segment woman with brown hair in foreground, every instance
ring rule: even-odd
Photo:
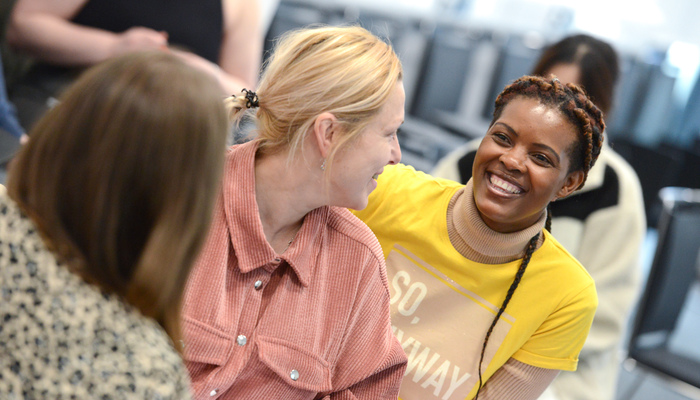
[[[10,397],[61,398],[177,399],[190,397],[188,376],[173,342],[179,342],[179,312],[184,283],[205,236],[221,172],[228,123],[216,81],[172,55],[161,53],[136,53],[110,60],[86,72],[32,130],[31,137],[11,165],[6,192],[0,196],[0,334],[0,392]]]

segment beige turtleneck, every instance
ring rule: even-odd
[[[524,257],[527,242],[544,228],[546,217],[546,211],[536,223],[523,230],[510,233],[501,233],[493,230],[484,222],[479,213],[474,200],[472,179],[470,179],[464,188],[455,193],[450,202],[447,209],[447,226],[450,241],[457,251],[467,259],[484,264],[498,264],[510,262]],[[545,236],[541,235],[537,245],[538,249],[542,244]]]

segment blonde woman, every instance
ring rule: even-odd
[[[360,27],[306,29],[290,33],[278,43],[256,93],[245,91],[230,101],[234,121],[250,109],[256,109],[258,138],[232,148],[227,155],[223,184],[208,240],[189,280],[184,302],[184,353],[197,398],[248,399],[396,399],[406,365],[406,356],[391,330],[389,315],[389,293],[381,248],[371,231],[345,208],[363,209],[385,165],[398,163],[401,155],[395,132],[404,120],[404,95],[401,66],[392,48]]]

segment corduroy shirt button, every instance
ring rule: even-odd
[[[290,373],[290,377],[293,381],[297,381],[299,377],[299,372],[297,370],[293,369]]]
[[[236,341],[239,346],[243,346],[247,343],[247,339],[245,335],[239,335],[236,340]]]
[[[260,290],[262,288],[263,284],[264,283],[260,280],[258,280],[254,283],[254,287],[256,290]]]
[[[210,397],[211,397],[215,396],[218,392],[218,389],[214,389],[209,393]]]
[[[277,263],[281,262],[281,260],[278,256],[278,258],[276,258],[273,260]]]

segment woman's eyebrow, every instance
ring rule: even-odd
[[[503,126],[507,131],[517,137],[519,136],[517,132],[510,126],[507,124],[503,122],[497,122],[493,124],[494,126],[499,125]]]

